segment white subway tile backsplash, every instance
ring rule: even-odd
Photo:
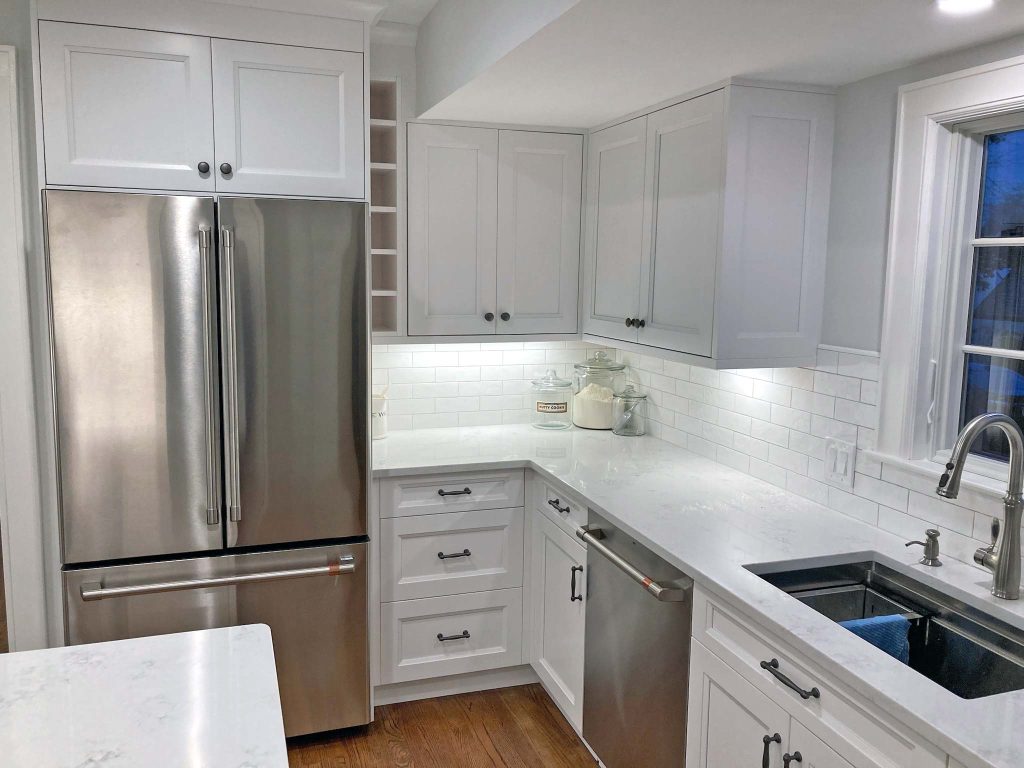
[[[991,518],[1002,515],[998,498],[965,488],[956,501],[934,497],[935,479],[858,453],[853,491],[824,483],[824,440],[830,436],[856,443],[861,449],[875,446],[879,373],[878,357],[820,349],[815,367],[716,371],[650,356],[607,350],[629,365],[628,374],[648,395],[649,434],[903,537],[920,539],[926,526],[937,526],[942,533],[943,555],[970,562],[974,548],[988,544]],[[523,423],[529,421],[531,381],[553,367],[561,377],[571,377],[574,365],[601,347],[590,343],[557,341],[377,346],[373,349],[372,378],[374,393],[387,390],[390,403],[389,426],[393,430]]]

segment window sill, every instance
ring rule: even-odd
[[[884,465],[889,465],[931,480],[936,482],[944,470],[944,465],[938,461],[923,459],[908,459],[872,450],[862,450],[864,455]],[[1007,478],[998,479],[965,469],[961,481],[961,488],[975,492],[989,498],[1000,500],[1005,496],[1007,488]]]

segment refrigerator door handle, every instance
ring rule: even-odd
[[[209,228],[200,228],[198,232],[202,296],[205,404],[206,434],[207,508],[206,516],[208,525],[215,526],[220,524],[220,512],[218,478],[219,473],[218,462],[217,433],[215,419],[217,409],[213,370],[216,364],[213,340],[211,299],[210,290],[210,248],[211,232]]]
[[[326,565],[201,579],[192,579],[113,587],[104,587],[99,583],[83,583],[79,589],[82,600],[87,602],[120,597],[127,597],[215,587],[222,587],[318,576],[338,576],[355,572],[356,567],[354,555],[340,555],[336,561]]]
[[[221,232],[221,243],[222,319],[224,358],[224,400],[226,491],[229,521],[241,522],[240,491],[237,349],[234,263],[234,232],[232,227],[222,227]]]

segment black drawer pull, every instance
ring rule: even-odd
[[[760,661],[761,668],[766,670],[774,676],[779,681],[800,695],[802,699],[806,700],[810,698],[820,698],[820,692],[818,688],[814,687],[808,691],[801,688],[788,677],[779,671],[779,662],[775,657],[769,661]]]
[[[437,634],[437,640],[441,642],[456,640],[468,639],[470,638],[470,634],[468,630],[463,630],[461,634],[453,635],[446,636],[440,633]]]
[[[470,495],[472,492],[469,487],[465,487],[465,488],[461,490],[451,491],[447,491],[443,489],[438,489],[438,495],[442,497],[451,496],[466,495]]]
[[[446,554],[442,552],[437,552],[437,557],[441,560],[452,559],[472,556],[470,550],[467,548],[461,552],[449,554]]]
[[[784,768],[788,768],[792,762],[802,763],[802,756],[799,751],[795,751],[795,752],[791,754],[787,753],[783,755],[783,762]]]
[[[781,735],[776,733],[771,736],[765,735],[762,740],[764,745],[762,763],[762,768],[770,768],[769,748],[772,743],[776,743],[781,744],[782,740]]]
[[[560,499],[548,499],[547,503],[560,513],[566,514],[571,510],[568,504],[564,508],[560,506]]]
[[[583,599],[581,594],[577,595],[577,591],[576,578],[577,572],[583,572],[583,566],[571,566],[571,582],[570,586],[571,592],[571,601],[582,601]]]

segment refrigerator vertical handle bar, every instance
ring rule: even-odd
[[[223,290],[222,324],[224,340],[225,455],[228,519],[233,522],[241,521],[239,462],[239,437],[236,328],[234,262],[234,233],[232,228],[224,227],[221,231],[221,275]]]
[[[209,259],[211,232],[208,228],[200,228],[198,232],[202,299],[202,319],[203,337],[206,437],[207,506],[206,515],[208,526],[220,525],[220,511],[218,486],[217,441],[215,418],[216,411],[214,377],[213,371],[216,364],[212,336],[212,315],[210,289],[210,271],[211,267]]]

